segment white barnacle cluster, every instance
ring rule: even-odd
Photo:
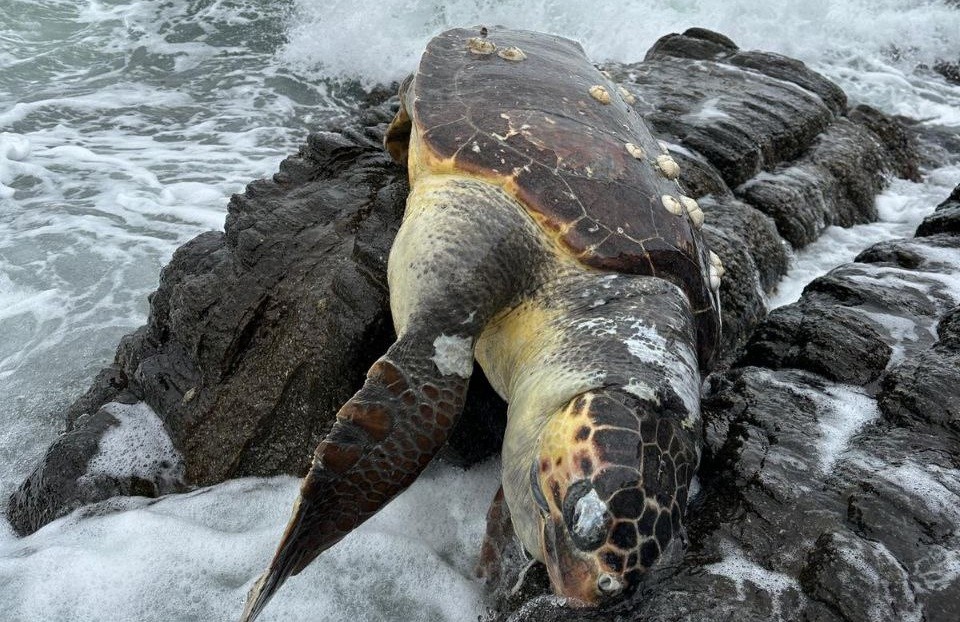
[[[656,168],[658,169],[663,176],[670,180],[676,180],[680,174],[680,168],[676,161],[668,154],[662,154],[657,156],[655,163]]]
[[[687,212],[695,228],[699,229],[702,227],[704,220],[704,213],[695,199],[681,195],[680,200]]]
[[[630,155],[636,159],[641,160],[645,158],[645,152],[643,148],[631,142],[625,143],[625,147],[627,151]]]
[[[498,56],[506,60],[517,62],[526,59],[526,55],[519,47],[511,46],[497,52]]]
[[[589,88],[589,94],[596,100],[603,104],[611,104],[611,99],[609,91],[603,85],[594,85]]]
[[[633,105],[636,101],[636,97],[632,93],[622,86],[618,86],[618,92],[624,101],[629,105]]]
[[[686,213],[694,227],[699,230],[704,222],[704,213],[695,199],[684,195],[675,196],[668,194],[661,195],[661,201],[665,209],[674,215],[680,216]],[[662,153],[656,156],[653,164],[663,177],[672,181],[678,180],[680,173],[680,168],[678,164],[668,152],[667,145],[664,141],[657,141]],[[645,159],[646,154],[643,148],[634,143],[628,142],[625,147],[629,154],[639,160]]]
[[[684,210],[683,206],[677,198],[669,194],[665,194],[660,198],[663,205],[670,213],[678,216],[683,214]]]
[[[713,291],[717,291],[719,289],[723,275],[725,274],[725,270],[718,255],[711,250],[709,254],[710,259],[709,276],[710,286]]]
[[[440,373],[444,376],[454,374],[463,378],[469,378],[472,372],[474,354],[473,356],[472,340],[468,337],[441,335],[433,341],[434,354],[431,358]]]
[[[704,214],[695,199],[682,195],[679,198],[669,194],[665,194],[660,198],[663,205],[670,213],[678,216],[682,215],[686,212],[694,227],[699,230],[702,226],[704,221]]]
[[[488,55],[493,53],[497,50],[497,46],[491,41],[483,37],[471,37],[467,39],[466,47],[471,53],[479,55]]]

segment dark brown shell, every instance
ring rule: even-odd
[[[719,339],[719,301],[709,286],[709,249],[686,213],[678,216],[664,208],[663,195],[681,196],[679,184],[666,178],[655,166],[656,157],[665,153],[613,84],[590,63],[579,43],[556,36],[497,27],[488,28],[485,40],[495,44],[497,51],[482,55],[468,49],[469,39],[483,36],[479,28],[447,30],[429,42],[417,71],[402,91],[402,107],[386,138],[387,147],[398,161],[405,158],[406,134],[412,124],[424,148],[439,160],[452,160],[455,170],[502,181],[545,228],[555,233],[563,247],[584,264],[602,270],[660,276],[684,288],[698,317],[701,363],[707,364]],[[523,60],[508,60],[497,53],[515,46],[526,56]],[[607,105],[592,96],[590,90],[599,84],[610,95]],[[642,147],[645,156],[637,159],[627,150],[627,142]]]

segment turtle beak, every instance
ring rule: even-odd
[[[594,557],[579,552],[569,537],[561,519],[550,517],[545,520],[542,535],[542,547],[548,572],[554,592],[570,599],[570,606],[583,607],[595,606],[620,593],[622,584],[617,578],[607,573],[601,573],[598,562]]]

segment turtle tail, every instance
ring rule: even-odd
[[[473,359],[472,348],[463,350],[464,364],[454,372],[438,369],[422,349],[433,342],[421,337],[400,339],[369,370],[364,386],[338,411],[336,423],[317,449],[309,472],[304,479],[289,522],[269,567],[249,592],[241,622],[253,622],[274,594],[289,576],[298,574],[321,553],[339,541],[411,484],[443,445],[463,406]]]

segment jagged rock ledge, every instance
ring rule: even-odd
[[[26,534],[80,506],[123,494],[157,495],[246,475],[301,474],[340,404],[355,391],[367,367],[392,340],[385,277],[386,256],[402,215],[407,188],[405,172],[390,161],[379,144],[397,103],[391,100],[370,106],[340,128],[312,135],[298,154],[285,160],[272,180],[259,180],[231,200],[225,231],[204,233],[180,248],[164,271],[151,301],[148,324],[121,341],[115,361],[65,414],[67,429],[9,502],[8,516],[17,533]],[[683,167],[683,181],[706,210],[708,239],[728,269],[721,293],[725,325],[724,356],[729,362],[765,314],[764,297],[786,271],[789,246],[809,244],[826,224],[851,224],[875,219],[873,198],[891,174],[915,179],[918,159],[907,135],[894,121],[868,108],[848,110],[843,92],[795,60],[760,52],[743,52],[722,35],[696,29],[660,40],[641,63],[605,67],[617,80],[638,97],[637,107]],[[91,461],[101,460],[108,436],[131,421],[116,418],[116,404],[147,403],[161,419],[183,464],[157,467],[154,477],[139,469],[88,472]],[[482,379],[473,382],[462,426],[451,443],[447,458],[465,465],[497,449],[504,407]]]

